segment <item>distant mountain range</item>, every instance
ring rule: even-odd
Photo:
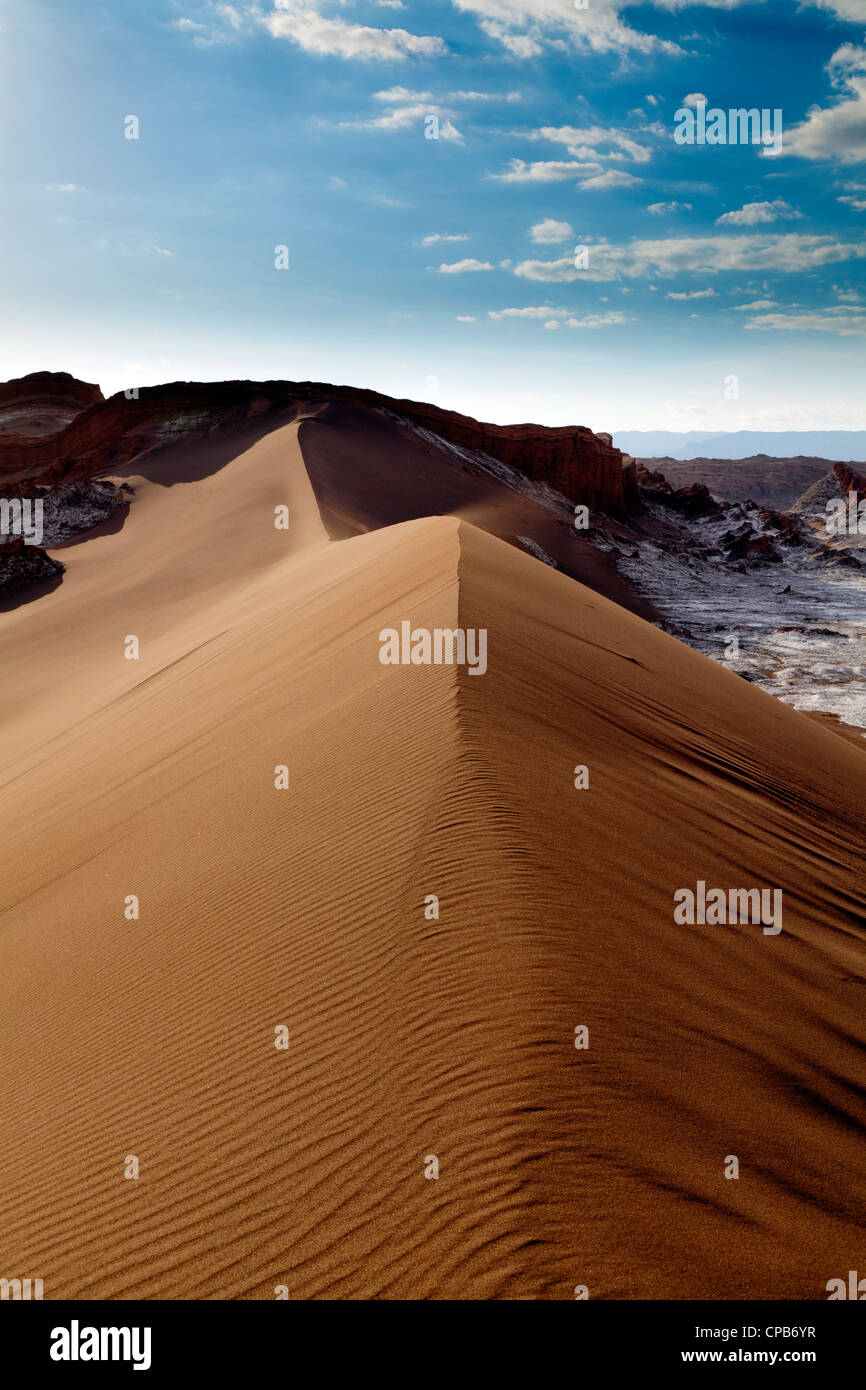
[[[626,431],[613,434],[613,444],[632,457],[651,458],[665,457],[682,460],[711,457],[715,459],[745,459],[760,455],[783,458],[816,457],[827,460],[853,463],[866,461],[866,431],[830,430],[769,432],[765,431],[710,432],[702,431]]]

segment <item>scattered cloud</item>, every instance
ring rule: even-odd
[[[604,190],[614,188],[622,188],[636,186],[642,184],[643,180],[623,170],[615,169],[609,169],[599,174],[583,180],[580,186],[582,190]]]
[[[717,225],[726,225],[749,226],[770,223],[780,219],[801,219],[803,214],[793,208],[781,197],[771,201],[767,201],[746,203],[742,208],[723,214],[716,219]]]
[[[600,274],[596,271],[592,272],[587,268],[576,269],[573,257],[566,257],[553,261],[526,260],[517,265],[514,272],[517,276],[540,282],[571,282],[580,278],[601,279],[616,279],[616,273],[612,272]]]
[[[839,19],[860,23],[864,20],[864,13],[862,0],[810,0],[813,5],[831,12]]]
[[[570,328],[594,328],[626,324],[634,321],[621,311],[606,311],[600,314],[588,314],[579,318],[575,316],[572,310],[545,305],[520,308],[508,308],[497,311],[487,311],[491,320],[498,321],[509,319],[531,319],[544,320],[544,327],[549,328],[554,324]]]
[[[421,239],[418,245],[427,246],[439,243],[454,243],[463,242],[469,239],[467,234],[431,234]]]
[[[493,320],[500,320],[510,318],[548,318],[558,313],[566,316],[571,312],[567,310],[557,310],[549,306],[530,306],[521,308],[508,308],[497,311],[488,311],[489,317]]]
[[[757,300],[751,303],[734,306],[736,312],[749,312],[760,311],[778,307],[775,301],[767,299]]]
[[[842,306],[834,306],[826,310],[818,310],[795,313],[777,313],[760,315],[746,324],[746,329],[766,330],[823,332],[845,337],[866,335],[866,312],[851,305],[846,312]]]
[[[529,234],[533,242],[541,244],[551,244],[560,243],[573,237],[574,233],[570,224],[564,221],[558,221],[551,218],[547,218],[529,228]]]
[[[482,262],[474,258],[468,258],[451,264],[442,263],[436,268],[439,273],[450,274],[460,274],[468,272],[487,271],[493,270],[494,266],[489,262]]]
[[[211,1],[206,12],[207,24],[187,17],[182,17],[170,22],[170,27],[189,37],[196,46],[205,47],[236,42],[244,30],[250,28],[247,19],[234,4]]]
[[[659,202],[649,205],[646,210],[653,215],[668,215],[680,210],[692,211],[692,203],[680,202],[674,200],[667,202]]]
[[[666,296],[668,299],[681,301],[702,299],[716,296],[716,291],[710,287],[702,290],[675,292],[668,292]]]
[[[518,158],[513,158],[510,162],[508,170],[504,173],[491,175],[487,177],[506,183],[539,182],[559,181],[601,173],[599,165],[593,163],[586,164],[574,161],[542,161],[530,163]]]
[[[614,159],[627,159],[637,163],[648,163],[652,157],[652,152],[647,146],[642,145],[629,134],[614,127],[577,127],[567,126],[557,127],[547,126],[531,132],[525,138],[540,139],[564,145],[570,157],[577,160],[599,162]]]
[[[373,93],[374,100],[391,105],[396,105],[414,102],[433,100],[433,94],[428,91],[420,91],[407,88],[403,86],[398,85],[390,88],[383,89]]]
[[[631,28],[622,18],[620,11],[626,8],[626,0],[593,0],[584,10],[557,0],[453,0],[457,8],[475,16],[482,31],[499,43],[516,59],[533,59],[548,50],[561,52],[571,50],[621,54],[658,52],[676,54],[683,52],[675,42]]]
[[[514,157],[505,173],[488,175],[492,179],[505,183],[543,183],[577,179],[581,189],[598,190],[639,185],[643,181],[624,170],[616,169],[603,170],[597,163],[585,163],[577,161],[541,161],[529,163]]]
[[[413,91],[403,87],[396,87],[374,93],[374,100],[388,105],[389,109],[379,115],[364,119],[336,122],[337,128],[391,132],[409,129],[415,125],[422,132],[428,117],[435,116],[438,122],[438,139],[463,143],[463,136],[451,120],[457,114],[454,110],[438,102],[429,91]]]
[[[459,315],[455,317],[457,322],[466,323],[473,323],[477,322],[477,318],[474,316],[463,315]]]
[[[836,50],[826,65],[832,84],[841,93],[837,104],[824,108],[814,106],[804,121],[787,132],[783,146],[783,153],[796,155],[811,160],[826,159],[847,165],[866,161],[866,48],[848,43]],[[865,18],[861,3],[859,19]]]
[[[707,104],[708,100],[707,96],[699,92],[686,94],[682,101],[682,107],[695,108],[701,104]]]
[[[525,260],[515,267],[515,275],[537,281],[571,282],[575,280],[604,281],[658,274],[665,276],[686,272],[709,274],[727,271],[779,271],[801,273],[806,270],[866,257],[866,243],[840,241],[828,235],[752,233],[703,237],[678,237],[655,240],[634,239],[628,244],[618,245],[602,242],[590,246],[588,266],[577,268],[568,256],[551,262]]]
[[[274,38],[288,40],[309,53],[368,61],[394,61],[414,57],[436,57],[448,51],[442,37],[415,35],[402,28],[381,29],[323,15],[310,0],[275,0],[275,12],[258,15],[260,21]]]
[[[518,91],[510,91],[504,94],[483,92],[471,90],[469,91],[458,91],[451,94],[452,99],[459,101],[495,101],[511,103],[523,101],[523,94]]]

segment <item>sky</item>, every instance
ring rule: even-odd
[[[621,429],[866,429],[866,0],[661,0],[635,5],[605,0],[0,0],[0,378],[63,369],[112,391],[167,381],[278,378],[351,384],[441,405],[482,419]],[[766,111],[766,144],[739,143],[731,109]],[[678,143],[687,119],[726,137],[726,143]]]

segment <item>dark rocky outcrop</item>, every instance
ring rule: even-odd
[[[695,484],[675,489],[661,472],[638,465],[636,469],[636,479],[637,487],[646,493],[651,500],[680,513],[689,516],[720,514],[722,509],[705,485]]]
[[[21,538],[0,546],[0,600],[17,591],[61,577],[64,569],[62,564],[46,554],[43,549],[25,544]]]
[[[104,397],[98,386],[80,381],[67,373],[45,371],[0,383],[0,443],[10,437],[39,438],[54,434],[67,426],[81,412],[103,401]]]

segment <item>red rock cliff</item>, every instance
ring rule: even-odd
[[[39,372],[0,384],[0,438],[34,438],[53,434],[63,429],[80,413],[92,405],[103,402],[104,398],[98,386],[79,381],[67,373]]]
[[[137,399],[119,393],[105,401],[98,388],[77,382],[66,374],[38,373],[0,387],[0,415],[3,390],[14,388],[10,397],[23,402],[32,397],[35,411],[44,413],[54,391],[58,411],[77,407],[73,419],[49,436],[24,427],[5,434],[0,452],[0,484],[23,478],[50,485],[66,479],[92,476],[129,461],[150,448],[181,438],[212,434],[256,415],[283,411],[298,402],[344,401],[397,414],[465,449],[482,452],[513,467],[531,479],[550,483],[572,500],[613,515],[622,515],[638,502],[633,463],[611,445],[609,436],[599,436],[583,426],[551,428],[533,424],[501,426],[489,424],[429,404],[394,399],[370,390],[317,383],[266,382],[176,383],[141,390]]]

